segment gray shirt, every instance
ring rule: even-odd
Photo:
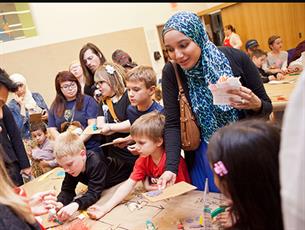
[[[287,65],[288,57],[288,52],[286,51],[279,51],[281,52],[277,55],[275,55],[271,52],[268,52],[267,55],[267,60],[265,64],[264,63],[263,68],[265,71],[269,69],[274,68],[286,69]]]

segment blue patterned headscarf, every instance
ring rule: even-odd
[[[213,105],[213,97],[208,87],[209,82],[214,83],[223,75],[230,76],[234,76],[228,60],[224,54],[210,41],[203,25],[199,18],[196,14],[189,12],[179,12],[172,16],[165,25],[163,31],[163,35],[170,30],[176,30],[182,33],[196,43],[201,49],[201,56],[197,64],[192,69],[184,70],[184,72],[187,78],[187,82],[193,110],[196,115],[201,128],[201,136],[207,143],[212,134],[219,128],[231,122],[238,120],[238,110],[226,105]]]

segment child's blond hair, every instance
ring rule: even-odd
[[[163,138],[164,131],[165,117],[164,115],[157,111],[153,111],[139,117],[132,125],[130,131],[131,136],[144,136],[156,142],[161,138]]]
[[[76,134],[68,131],[67,131],[60,134],[59,135],[56,139],[54,147],[54,157],[55,155],[56,159],[60,159],[64,157],[71,156],[75,156],[80,154],[80,151],[85,149],[85,146],[82,140],[79,135]]]
[[[138,66],[129,71],[128,71],[127,75],[125,79],[127,81],[139,81],[144,82],[147,89],[151,87],[152,86],[156,86],[157,82],[157,79],[156,74],[152,67],[140,65],[141,66]]]
[[[109,84],[110,86],[117,96],[120,96],[124,94],[125,90],[125,81],[126,73],[123,67],[118,64],[107,62],[105,62],[102,66],[98,67],[94,75],[94,81],[96,82],[103,81]]]

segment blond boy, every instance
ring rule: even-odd
[[[81,138],[76,134],[69,132],[63,132],[57,138],[54,148],[54,152],[57,162],[65,171],[65,177],[62,184],[61,191],[57,198],[59,203],[60,201],[63,207],[57,213],[61,221],[64,221],[71,217],[77,210],[83,210],[98,201],[103,190],[119,183],[127,179],[126,176],[126,172],[123,167],[123,164],[117,160],[106,158],[108,159],[102,160],[99,155],[92,151],[87,151]],[[75,198],[76,194],[75,189],[79,181],[88,186],[88,190],[85,194],[78,198]]]
[[[93,219],[99,219],[107,213],[124,199],[134,188],[138,181],[144,182],[147,177],[153,184],[146,188],[149,190],[154,190],[158,189],[157,182],[158,178],[161,176],[165,169],[166,157],[163,140],[163,134],[165,119],[163,115],[156,111],[154,111],[147,114],[143,115],[135,121],[131,127],[131,136],[136,143],[134,148],[139,152],[140,156],[135,163],[133,171],[128,180],[121,185],[110,199],[103,206],[94,205],[88,208],[88,214]],[[176,182],[185,181],[190,182],[188,172],[183,158],[181,156]]]

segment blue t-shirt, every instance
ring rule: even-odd
[[[76,102],[76,100],[71,101],[67,101],[65,106],[65,110],[62,116],[58,117],[54,112],[53,106],[50,110],[48,116],[48,127],[55,127],[60,133],[61,125],[62,123],[66,122],[79,121],[84,129],[87,127],[88,123],[88,119],[96,119],[99,113],[100,108],[96,101],[90,96],[86,95],[84,95],[83,106],[81,111],[77,110],[75,106]],[[99,146],[101,141],[100,142],[101,138],[100,135],[93,135],[85,144],[87,149],[92,149]]]
[[[136,106],[129,105],[127,109],[127,115],[129,120],[132,125],[136,119],[145,114],[156,110],[162,113],[163,113],[164,107],[157,102],[155,100],[150,107],[145,111],[139,111]]]

